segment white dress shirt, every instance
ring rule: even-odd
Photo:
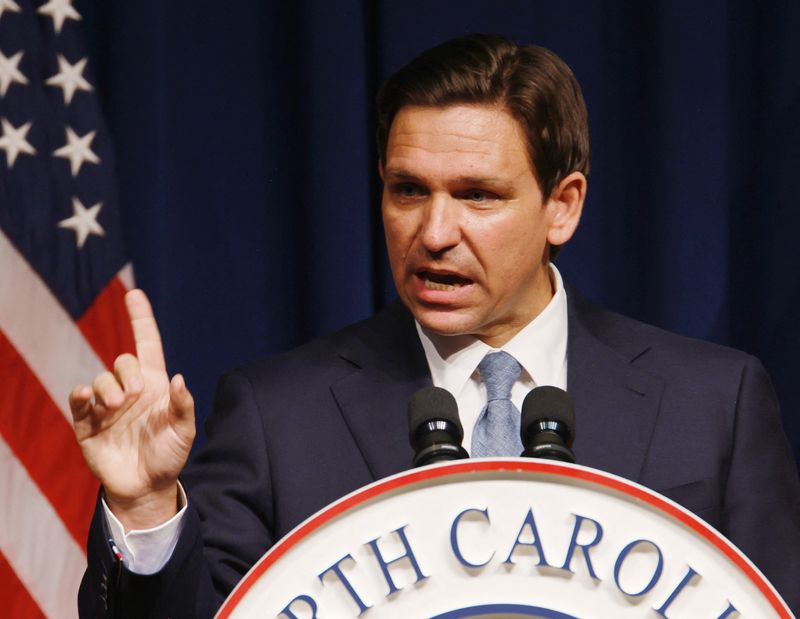
[[[566,355],[567,343],[567,302],[561,275],[552,263],[550,267],[555,294],[545,309],[500,349],[494,349],[473,336],[443,336],[427,332],[417,322],[417,329],[431,373],[434,385],[448,390],[455,396],[464,430],[464,446],[469,452],[474,425],[486,401],[486,390],[476,367],[487,353],[497,350],[504,350],[516,358],[522,367],[522,372],[512,388],[511,399],[519,411],[524,397],[534,387],[548,385],[566,389],[567,379]],[[145,575],[158,572],[168,561],[178,541],[187,504],[186,496],[181,486],[182,509],[168,521],[153,529],[125,531],[123,526],[102,500],[102,505],[113,540],[122,556],[123,563],[132,572]]]

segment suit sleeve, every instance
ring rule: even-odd
[[[273,543],[271,483],[263,429],[250,383],[243,375],[233,372],[220,380],[215,398],[214,410],[206,426],[208,442],[187,465],[182,480],[187,489],[188,505],[184,527],[173,554],[160,572],[149,576],[136,575],[127,570],[113,554],[101,509],[96,509],[87,546],[88,565],[79,594],[80,617],[195,618],[212,617],[234,586]]]
[[[782,426],[778,403],[770,381],[762,365],[750,356],[743,370],[737,401],[733,432],[733,447],[730,457],[729,474],[725,488],[724,532],[760,569],[776,588],[795,613],[800,613],[800,490],[796,464]]]

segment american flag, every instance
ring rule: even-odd
[[[90,384],[94,376],[112,365],[118,353],[135,350],[122,298],[132,283],[132,270],[126,265],[113,180],[113,158],[81,32],[81,17],[69,0],[0,0],[0,601],[2,617],[77,617],[77,590],[86,562],[84,546],[98,485],[87,470],[73,434],[67,397],[74,384]]]

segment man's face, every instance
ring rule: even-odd
[[[382,175],[384,180],[382,209],[389,259],[399,296],[424,328],[443,335],[473,334],[492,346],[502,346],[545,307],[553,295],[547,267],[548,239],[555,215],[554,208],[544,202],[527,153],[523,130],[517,121],[502,108],[488,105],[455,105],[441,108],[408,106],[401,109],[391,125]]]

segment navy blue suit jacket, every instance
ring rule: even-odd
[[[235,584],[272,544],[308,516],[343,495],[377,479],[409,468],[413,455],[407,439],[407,404],[414,391],[432,382],[410,312],[398,304],[361,323],[293,351],[242,367],[221,378],[213,411],[207,423],[208,444],[192,459],[182,478],[190,496],[185,527],[172,558],[158,575],[144,577],[129,573],[111,555],[102,517],[96,513],[88,546],[89,565],[80,591],[79,606],[83,616],[210,617]],[[576,462],[620,475],[659,491],[687,507],[726,535],[758,565],[797,613],[800,608],[800,487],[795,464],[782,429],[776,399],[764,369],[755,358],[724,347],[680,337],[618,315],[590,303],[569,289],[568,390],[576,406]]]

